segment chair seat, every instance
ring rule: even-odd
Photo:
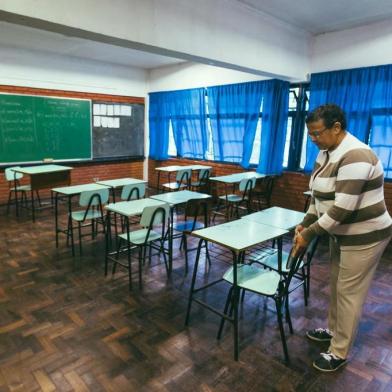
[[[83,211],[75,211],[71,213],[71,216],[73,220],[77,221],[81,221],[89,219],[93,219],[102,218],[100,211],[94,211],[90,210],[87,214],[85,219],[83,219],[85,215],[85,211],[81,210]]]
[[[277,291],[280,279],[280,276],[277,272],[268,270],[260,269],[253,265],[241,264],[237,266],[237,283],[239,287],[248,290],[261,294],[268,295],[274,295]],[[233,267],[231,267],[224,273],[223,279],[233,285]]]
[[[170,189],[175,189],[175,190],[187,187],[187,185],[183,183],[171,182],[172,183],[168,183],[162,184],[162,187]]]
[[[241,202],[243,199],[243,197],[238,195],[232,194],[228,194],[230,195],[219,196],[219,199],[230,202],[234,203],[237,202]],[[227,196],[227,200],[226,198]]]
[[[276,253],[268,255],[265,257],[258,260],[258,264],[259,263],[275,271],[278,271],[278,254],[276,251]],[[286,265],[289,253],[283,251],[282,254],[282,269],[281,269],[283,273],[287,273],[290,271],[289,270]],[[299,268],[303,268],[303,261],[301,261]]]
[[[21,185],[19,186],[10,188],[10,191],[15,191],[16,188],[16,191],[24,192],[27,191],[31,191],[31,186],[29,185]]]
[[[173,228],[175,229],[173,230],[184,232],[186,231],[191,232],[193,227],[193,221],[189,221],[187,222],[180,222],[175,224]],[[200,222],[196,222],[194,229],[195,230],[199,229],[204,228],[204,224]]]
[[[151,242],[161,238],[161,234],[158,233],[151,230],[149,234],[149,237],[147,241],[146,240],[148,229],[139,229],[141,230],[130,231],[129,234],[129,239],[131,243],[136,245],[140,245],[146,242]],[[122,233],[124,234],[119,235],[119,237],[127,241],[128,240],[127,233]]]

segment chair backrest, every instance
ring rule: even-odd
[[[10,167],[5,169],[5,177],[8,182],[20,179],[23,177],[23,173],[19,173],[14,171],[13,169],[17,169],[21,167],[19,166],[13,166],[15,167]]]
[[[103,189],[95,190],[91,191],[87,191],[81,192],[79,201],[79,205],[83,207],[98,206],[107,203],[109,198],[109,191],[108,187]]]
[[[204,227],[208,226],[209,203],[209,199],[202,199],[196,198],[194,199],[189,199],[186,204],[185,209],[185,221],[192,217],[194,218],[192,228],[192,232],[195,228],[196,224],[199,219],[199,217],[203,219]]]
[[[165,225],[169,217],[169,213],[170,209],[169,204],[163,203],[155,206],[149,206],[144,208],[141,216],[140,225],[144,227],[148,227],[152,228],[155,225],[161,224]]]
[[[256,177],[252,177],[250,178],[241,180],[239,186],[239,190],[242,192],[246,192],[253,190],[256,184]]]
[[[276,176],[274,175],[268,175],[260,181],[257,183],[259,184],[256,189],[256,194],[260,201],[264,203],[266,207],[269,207],[274,183]],[[261,198],[262,200],[259,199]]]
[[[178,170],[176,176],[176,182],[180,184],[185,184],[189,185],[192,173],[192,170],[190,169],[180,169],[182,170]]]
[[[200,184],[206,183],[205,182],[209,179],[211,171],[211,168],[205,168],[207,169],[202,169],[199,171],[199,175],[198,180],[199,178]]]
[[[121,196],[121,200],[125,200],[129,201],[130,200],[134,200],[142,198],[144,198],[146,189],[146,185],[145,183],[142,183],[138,184],[131,184],[123,186]]]

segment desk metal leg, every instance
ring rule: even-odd
[[[19,217],[19,207],[17,186],[18,182],[16,178],[16,172],[14,172],[14,186],[15,200],[16,216]]]
[[[110,250],[111,238],[111,228],[110,219],[111,219],[110,215],[110,211],[107,211],[106,220],[106,226],[105,241],[105,276],[107,276],[108,268],[108,259]]]
[[[34,199],[34,192],[35,191],[31,190],[31,201],[32,215],[32,219],[34,223],[35,221],[35,214]]]
[[[239,338],[238,331],[239,333],[238,324],[238,315],[239,293],[239,289],[237,279],[237,266],[242,256],[242,252],[237,254],[233,251],[233,313],[234,311],[233,319],[234,329],[233,327],[234,339],[234,360],[238,362],[239,354]]]
[[[59,234],[58,223],[58,194],[56,191],[55,200],[55,225],[56,243],[56,248],[58,248],[59,243],[58,232]],[[53,192],[52,194],[52,201],[53,199]]]
[[[170,277],[172,271],[173,257],[173,239],[174,227],[173,229],[174,223],[174,206],[170,208],[170,212],[169,231],[169,237],[168,241],[169,247],[169,270],[168,272]]]
[[[68,226],[68,230],[71,232],[66,234],[71,236],[72,252],[72,256],[75,256],[74,243],[73,231],[72,212],[72,200],[70,195],[68,198],[68,222],[69,222]]]
[[[193,272],[191,284],[189,295],[187,310],[185,322],[186,327],[189,323],[189,320],[192,303],[193,298],[193,294],[196,280],[199,261],[202,244],[204,240],[200,238],[197,250],[196,258],[195,260]]]

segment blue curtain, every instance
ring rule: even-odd
[[[340,106],[345,111],[347,118],[347,130],[362,141],[367,142],[367,139],[370,125],[372,104],[378,72],[377,67],[370,67],[366,68],[362,68],[312,74],[310,86],[310,111],[321,105],[328,103],[334,103]],[[319,149],[308,138],[307,142],[305,171],[311,171]]]
[[[205,88],[175,91],[166,93],[167,98],[170,106],[171,118],[174,136],[178,155],[182,157],[204,159],[207,148],[208,139],[207,135],[205,105]]]
[[[264,87],[263,96],[262,121],[260,156],[257,172],[267,174],[280,174],[283,170],[283,160],[287,127],[288,111],[289,89],[289,82],[277,80],[269,80],[262,83]]]
[[[149,150],[149,157],[158,160],[164,160],[168,158],[169,131],[170,111],[170,107],[165,93],[161,92],[149,94],[149,139],[150,143]]]
[[[208,102],[208,108],[212,132],[214,155],[214,159],[219,161],[239,163],[244,167],[248,167],[252,151],[253,144],[263,96],[263,90],[264,82],[253,82],[212,87],[207,88]]]
[[[369,144],[382,162],[385,172],[385,177],[392,178],[392,65],[388,65],[386,66],[381,66],[376,68],[377,72],[374,95],[372,102],[371,123],[371,128],[369,140]]]

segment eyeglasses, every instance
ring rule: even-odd
[[[325,128],[320,130],[316,130],[311,133],[308,132],[308,136],[312,138],[312,137],[319,138],[321,134],[327,130],[328,129],[330,128],[325,127]]]

